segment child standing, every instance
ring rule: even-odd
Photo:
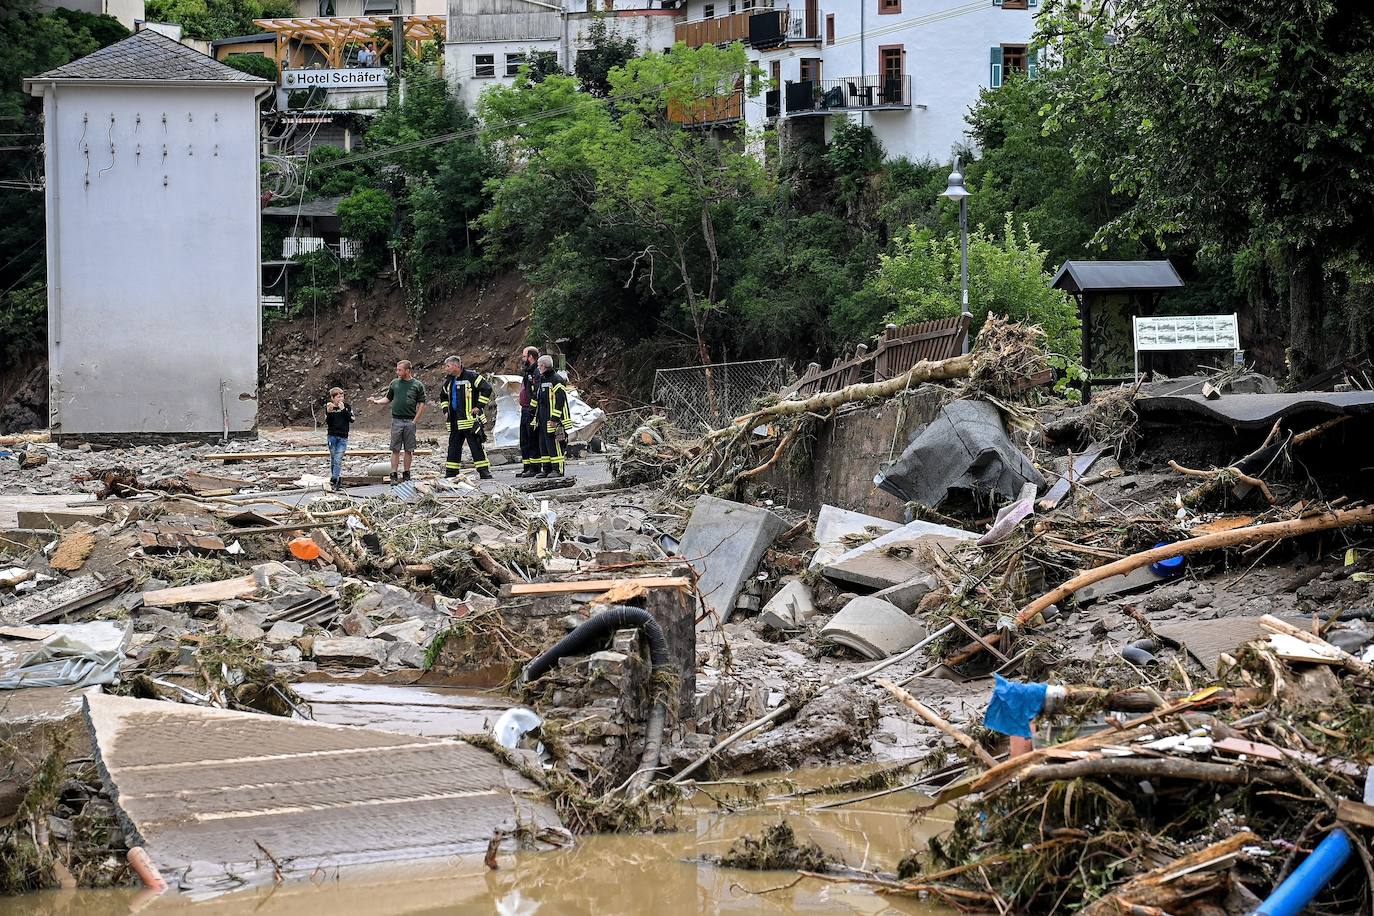
[[[344,401],[344,392],[341,388],[335,387],[328,392],[330,396],[326,406],[327,440],[331,464],[330,486],[335,491],[341,490],[342,462],[346,449],[350,427],[354,419],[351,406]]]

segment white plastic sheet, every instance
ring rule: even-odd
[[[497,414],[495,427],[490,445],[497,448],[518,447],[520,415],[519,396],[521,377],[512,375],[492,376],[493,393],[497,404]],[[572,413],[573,427],[569,435],[571,441],[584,442],[590,439],[604,422],[605,414],[601,409],[592,407],[581,399],[576,389],[569,387],[567,391],[570,409]]]

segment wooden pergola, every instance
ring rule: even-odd
[[[393,16],[362,16],[358,17],[325,17],[262,19],[253,20],[261,30],[275,34],[277,63],[289,59],[289,44],[294,41],[303,47],[315,47],[324,56],[330,69],[342,69],[345,49],[351,45],[370,48],[379,55],[384,54],[392,47],[393,40],[385,36],[378,37],[379,30],[390,33],[393,27]],[[443,40],[446,35],[447,17],[440,15],[403,16],[405,45],[413,56],[420,56],[422,43],[432,40]]]

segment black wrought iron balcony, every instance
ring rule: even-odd
[[[785,85],[783,117],[824,116],[850,111],[907,110],[912,107],[910,75],[895,78],[873,75],[830,80],[789,82]]]

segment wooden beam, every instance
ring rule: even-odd
[[[328,450],[313,450],[228,453],[217,453],[201,456],[202,460],[227,462],[249,460],[262,460],[300,458],[316,458],[329,457]],[[391,455],[390,450],[372,449],[350,450],[347,454],[353,457],[382,457]],[[415,455],[420,456],[432,455],[433,449],[416,449]]]
[[[645,588],[672,588],[687,589],[691,587],[691,580],[687,577],[640,577],[638,578],[602,579],[537,583],[520,583],[502,586],[500,593],[500,597],[508,597],[607,592],[621,586],[639,586]]]
[[[143,593],[144,605],[152,607],[162,607],[188,603],[211,603],[256,595],[259,589],[254,576],[250,575],[231,579],[156,590]]]

